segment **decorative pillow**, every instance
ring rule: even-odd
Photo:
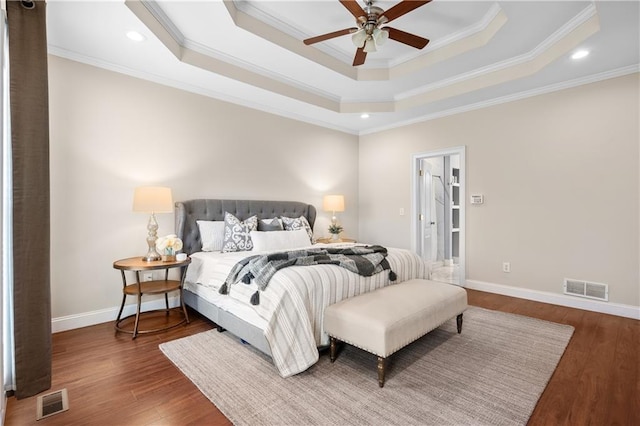
[[[250,234],[254,251],[265,251],[288,250],[310,246],[310,242],[306,230],[302,229],[292,231],[270,231],[266,232],[260,231],[251,231]]]
[[[284,230],[283,225],[281,219],[277,218],[273,218],[271,219],[263,219],[258,222],[258,231],[280,231]]]
[[[208,221],[196,220],[198,226],[202,243],[202,251],[208,252],[213,251],[221,251],[223,246],[225,222],[223,221]]]
[[[240,221],[237,217],[225,211],[224,230],[224,238],[222,252],[247,251],[252,250],[253,246],[250,235],[250,232],[256,230],[258,220],[256,215],[250,217],[244,221]]]
[[[305,217],[301,216],[298,218],[291,218],[283,216],[281,218],[283,222],[284,228],[285,230],[289,231],[301,229],[305,229],[308,235],[310,243],[313,239],[313,231],[309,223]]]

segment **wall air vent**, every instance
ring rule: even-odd
[[[604,301],[608,301],[608,285],[604,284],[565,278],[563,287],[565,295],[566,294]]]

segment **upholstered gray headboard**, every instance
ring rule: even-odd
[[[260,219],[266,219],[278,216],[296,217],[305,216],[313,229],[316,216],[316,208],[312,205],[300,202],[284,201],[239,200],[201,199],[175,202],[175,232],[183,242],[183,251],[188,254],[201,251],[202,244],[196,220],[224,221],[224,213],[228,212],[243,220],[255,215]]]

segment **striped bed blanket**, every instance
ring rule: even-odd
[[[395,281],[397,277],[390,267],[387,257],[387,248],[377,245],[371,246],[357,246],[342,248],[299,249],[260,255],[251,256],[241,260],[233,267],[229,275],[218,291],[222,294],[228,294],[230,286],[241,281],[246,284],[253,282],[258,286],[258,290],[253,294],[250,300],[252,305],[259,305],[259,293],[266,289],[274,274],[285,267],[300,266],[325,265],[329,264],[336,265],[363,276],[371,276],[385,270],[389,270],[389,281]]]
[[[198,292],[210,292],[243,304],[264,321],[261,327],[269,347],[273,363],[282,377],[288,377],[304,371],[317,362],[319,358],[318,347],[329,345],[329,336],[325,333],[323,325],[323,314],[326,307],[339,301],[381,288],[393,283],[387,270],[367,277],[335,264],[319,264],[307,267],[286,267],[279,270],[270,279],[267,287],[260,291],[260,304],[251,306],[249,299],[259,288],[254,279],[250,284],[233,284],[227,296],[220,295],[219,290],[229,276],[231,271],[240,261],[258,254],[271,254],[267,252],[258,253],[250,252],[208,253],[192,254],[194,262],[187,271],[186,287],[190,289],[197,282]],[[397,277],[395,283],[415,278],[428,278],[428,270],[424,261],[410,250],[389,247],[385,259]],[[306,250],[337,248],[330,245],[309,246]]]

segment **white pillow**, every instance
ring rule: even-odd
[[[305,229],[300,229],[293,231],[251,231],[250,234],[254,251],[263,251],[286,250],[306,247],[310,246],[310,241],[307,233]]]
[[[199,229],[202,243],[202,251],[208,252],[213,251],[221,251],[223,246],[224,234],[224,221],[208,221],[196,220]]]

